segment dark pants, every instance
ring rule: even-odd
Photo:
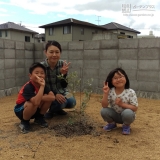
[[[50,107],[49,112],[53,112],[51,113],[56,112],[65,108],[71,108],[75,107],[76,103],[76,101],[74,97],[69,97],[71,98],[66,98],[66,102],[62,104],[60,104],[57,100],[53,101]]]
[[[19,106],[20,109],[18,110],[14,109],[15,115],[21,120],[23,120],[23,116],[24,106],[23,105],[25,104],[22,104],[20,108]],[[39,116],[40,110],[40,108],[37,108],[37,111],[35,113],[30,119],[34,119],[34,118]],[[15,107],[18,106],[17,104]]]

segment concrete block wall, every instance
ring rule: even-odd
[[[17,93],[19,89],[28,79],[28,71],[27,71],[30,65],[33,63],[34,59],[34,44],[32,43],[28,43],[20,42],[9,40],[0,39],[0,97],[5,96],[6,96]]]
[[[148,97],[153,98],[160,99],[160,38],[154,38],[152,39],[132,39],[106,40],[71,42],[61,42],[62,50],[61,59],[71,62],[70,68],[70,72],[76,71],[81,79],[82,77],[82,86],[84,86],[84,82],[88,79],[93,78],[94,80],[93,84],[95,92],[102,91],[103,82],[104,82],[109,72],[113,69],[117,67],[121,67],[125,70],[129,77],[131,86],[137,93],[138,97]],[[46,44],[38,43],[29,43],[13,41],[0,39],[0,96],[11,95],[9,94],[17,93],[19,89],[28,79],[28,70],[30,65],[34,62],[41,61],[45,59],[44,49]]]
[[[80,67],[82,71],[81,76],[84,80],[90,78],[94,78],[94,83],[93,83],[95,90],[102,90],[103,82],[106,78],[109,72],[113,69],[117,67],[122,67],[127,73],[130,80],[130,87],[134,89],[139,97],[143,97],[160,98],[160,38],[155,38],[151,39],[133,39],[127,40],[123,39],[117,40],[103,40],[95,41],[73,42],[65,42],[61,43],[63,52],[65,55],[62,54],[62,59],[67,59],[71,62],[71,66],[70,71],[75,71],[80,72]]]

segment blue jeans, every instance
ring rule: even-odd
[[[71,108],[75,107],[76,103],[76,101],[74,97],[69,97],[71,98],[66,98],[66,102],[62,104],[60,104],[57,100],[53,101],[50,107],[49,112],[54,113],[52,112],[56,112],[65,108]]]
[[[135,112],[134,112],[130,109],[126,109],[120,113],[118,113],[112,108],[102,108],[101,113],[102,118],[109,123],[115,121],[113,122],[123,124],[130,125],[135,119]]]

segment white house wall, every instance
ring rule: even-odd
[[[49,35],[49,28],[46,28],[45,31],[45,35],[46,41],[51,40],[55,40],[60,42],[61,41],[68,41],[66,42],[71,41],[72,41],[72,28],[71,30],[71,34],[63,34],[63,27],[54,27],[53,35]]]
[[[10,31],[7,31],[7,38],[5,35],[5,30],[1,30],[2,36],[3,37],[0,37],[1,38],[6,39],[10,39]]]
[[[10,36],[11,34],[10,38],[13,40],[22,41],[24,42],[25,40],[25,36],[29,36],[30,38],[30,42],[33,43],[34,43],[34,35],[32,39],[32,33],[23,32],[15,31],[9,31],[11,32]]]

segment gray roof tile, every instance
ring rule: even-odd
[[[78,20],[71,18],[63,20],[48,24],[41,26],[38,27],[41,28],[47,28],[53,26],[59,26],[72,24],[76,24],[86,26],[92,27],[99,28],[103,30],[107,30],[105,28],[98,25],[97,25],[83,21]]]
[[[7,30],[5,29],[10,30],[17,30],[26,32],[38,34],[36,33],[39,33],[32,30],[28,29],[23,26],[21,26],[12,22],[6,22],[8,23],[0,24],[0,30]]]
[[[128,31],[133,32],[140,34],[140,32],[136,30],[129,28],[120,24],[113,22],[103,25],[100,25],[103,27],[109,30],[115,30],[119,29]]]

